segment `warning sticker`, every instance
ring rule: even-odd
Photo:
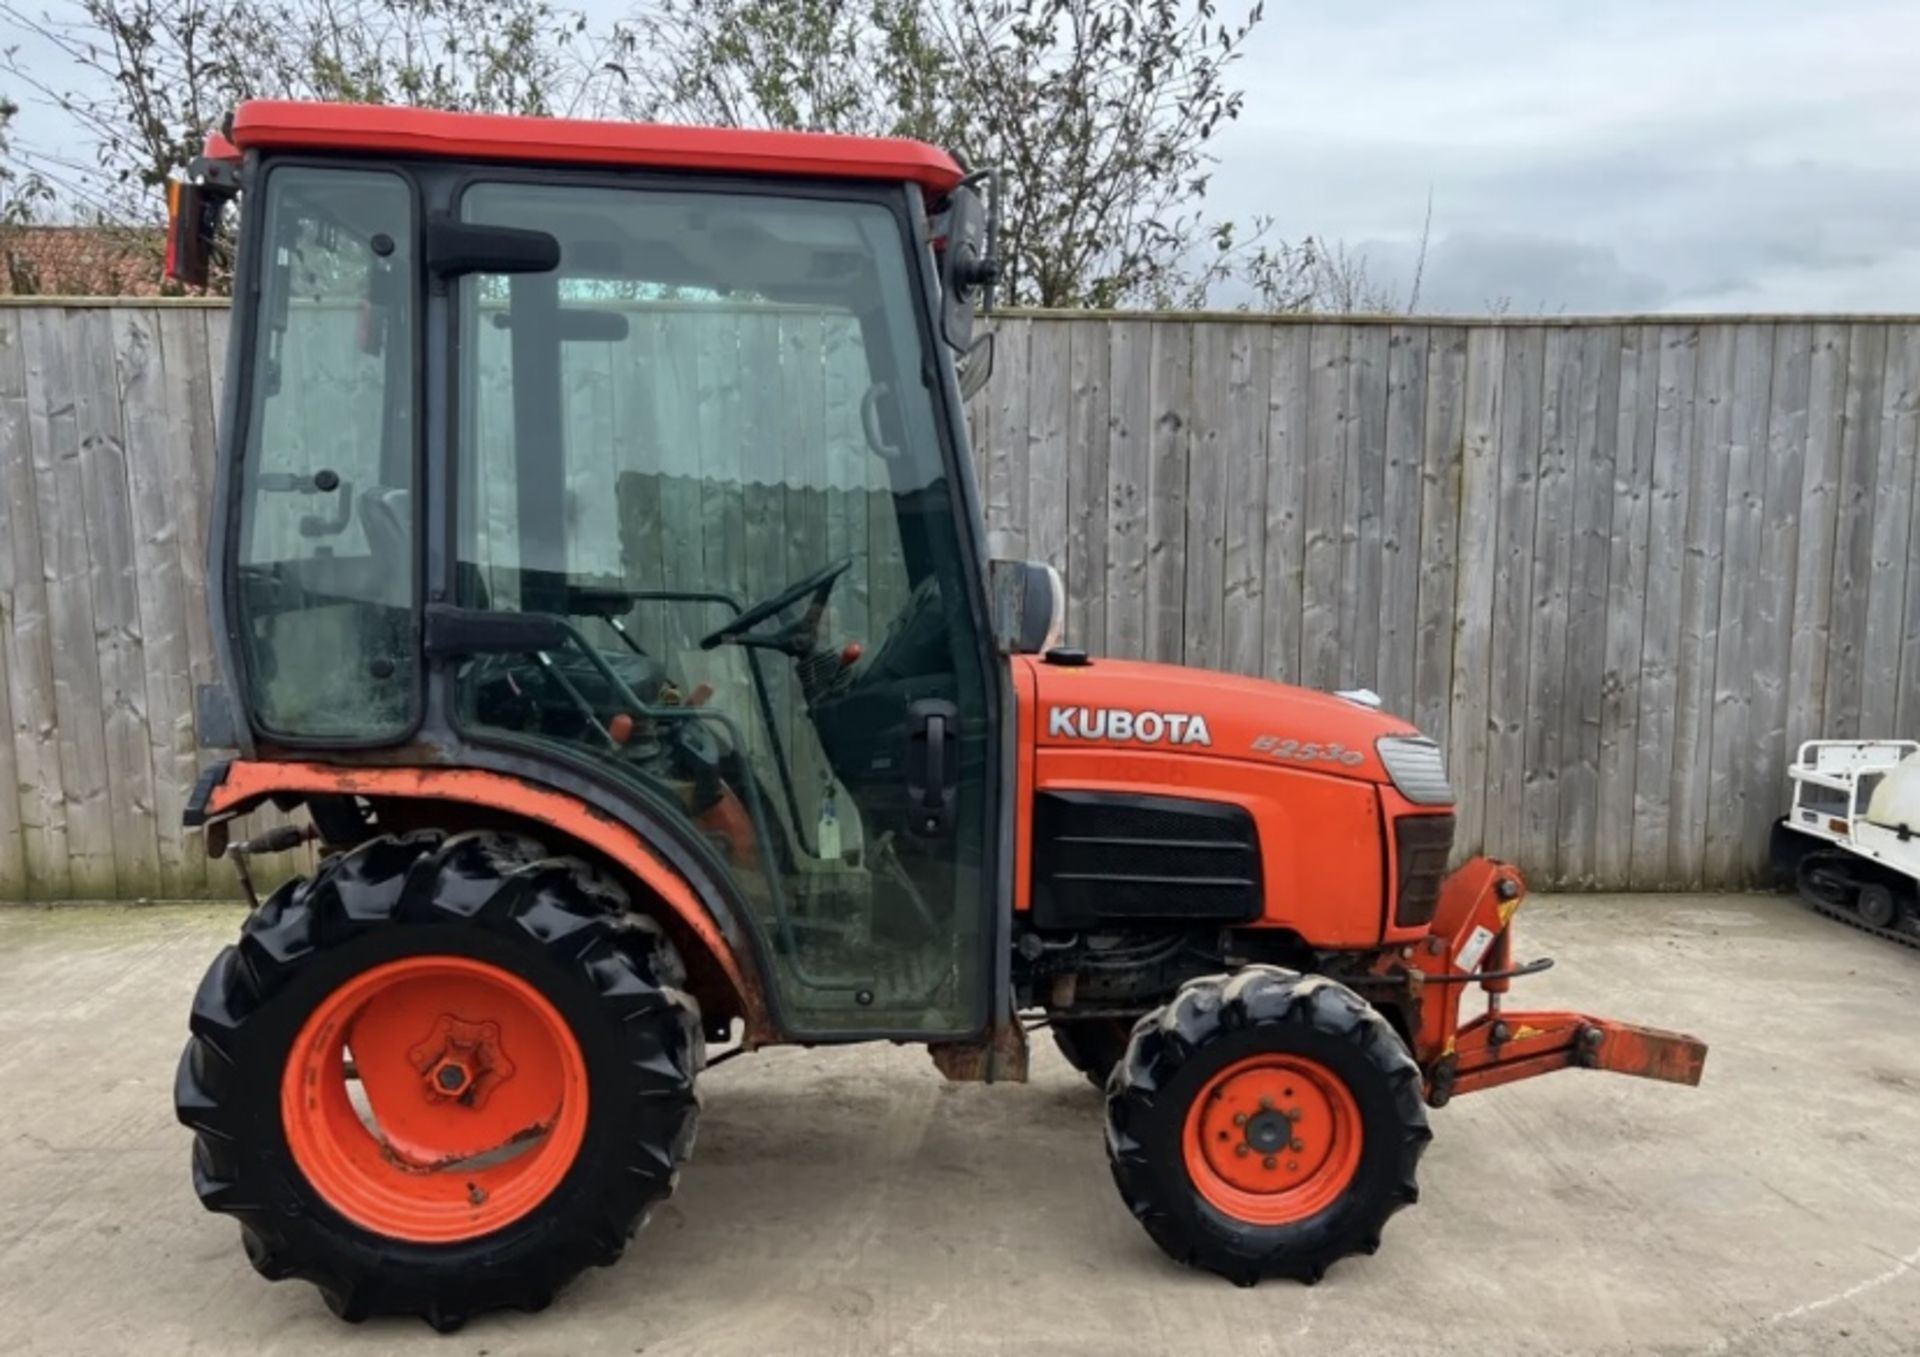
[[[1472,972],[1478,968],[1488,948],[1496,936],[1494,932],[1483,926],[1476,926],[1457,953],[1454,959],[1456,966],[1463,971]]]

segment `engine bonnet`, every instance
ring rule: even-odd
[[[1038,747],[1112,747],[1305,767],[1317,772],[1378,782],[1391,781],[1375,745],[1381,736],[1418,736],[1411,723],[1354,701],[1322,692],[1221,672],[1144,662],[1102,658],[1077,666],[1020,657],[1030,676],[1035,703],[1035,739]]]

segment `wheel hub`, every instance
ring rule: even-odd
[[[1273,1154],[1289,1146],[1292,1140],[1292,1121],[1282,1112],[1266,1110],[1249,1119],[1244,1128],[1244,1142],[1252,1152],[1264,1155]]]
[[[1239,1060],[1214,1076],[1200,1092],[1190,1110],[1186,1126],[1185,1159],[1190,1178],[1203,1198],[1235,1218],[1269,1225],[1308,1217],[1334,1201],[1352,1180],[1359,1163],[1362,1135],[1358,1108],[1343,1081],[1327,1067],[1304,1057],[1276,1053]]]
[[[515,1067],[501,1046],[498,1024],[491,1022],[468,1022],[450,1014],[441,1014],[426,1038],[409,1049],[407,1059],[420,1072],[429,1096],[477,1109],[483,1106],[495,1088],[513,1076]]]

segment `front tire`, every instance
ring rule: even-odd
[[[545,857],[537,844],[495,833],[378,838],[324,862],[312,878],[287,883],[246,920],[239,942],[218,956],[197,993],[175,1089],[178,1118],[195,1131],[193,1183],[207,1209],[237,1217],[248,1259],[267,1278],[305,1277],[343,1319],[410,1313],[446,1331],[495,1308],[539,1309],[583,1267],[613,1263],[649,1210],[670,1193],[693,1140],[698,1108],[692,1082],[705,1057],[699,1015],[670,942],[647,920],[627,915],[624,895],[581,862]]]
[[[1418,1198],[1416,1167],[1430,1136],[1418,1067],[1385,1017],[1355,993],[1331,979],[1256,965],[1233,974],[1189,980],[1169,1003],[1140,1023],[1108,1089],[1108,1155],[1116,1186],[1135,1216],[1169,1257],[1247,1286],[1274,1276],[1314,1283],[1340,1257],[1375,1251],[1387,1218]]]

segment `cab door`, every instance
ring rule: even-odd
[[[998,765],[996,663],[985,638],[973,543],[955,496],[956,437],[934,374],[912,202],[896,189],[736,186],[693,180],[500,175],[465,187],[456,208],[464,224],[547,232],[559,242],[557,268],[465,275],[455,287],[455,597],[461,609],[536,614],[563,624],[536,651],[471,658],[454,669],[451,708],[465,734],[584,768],[672,821],[734,890],[754,923],[780,1020],[796,1035],[965,1035],[985,1025],[992,970]]]

